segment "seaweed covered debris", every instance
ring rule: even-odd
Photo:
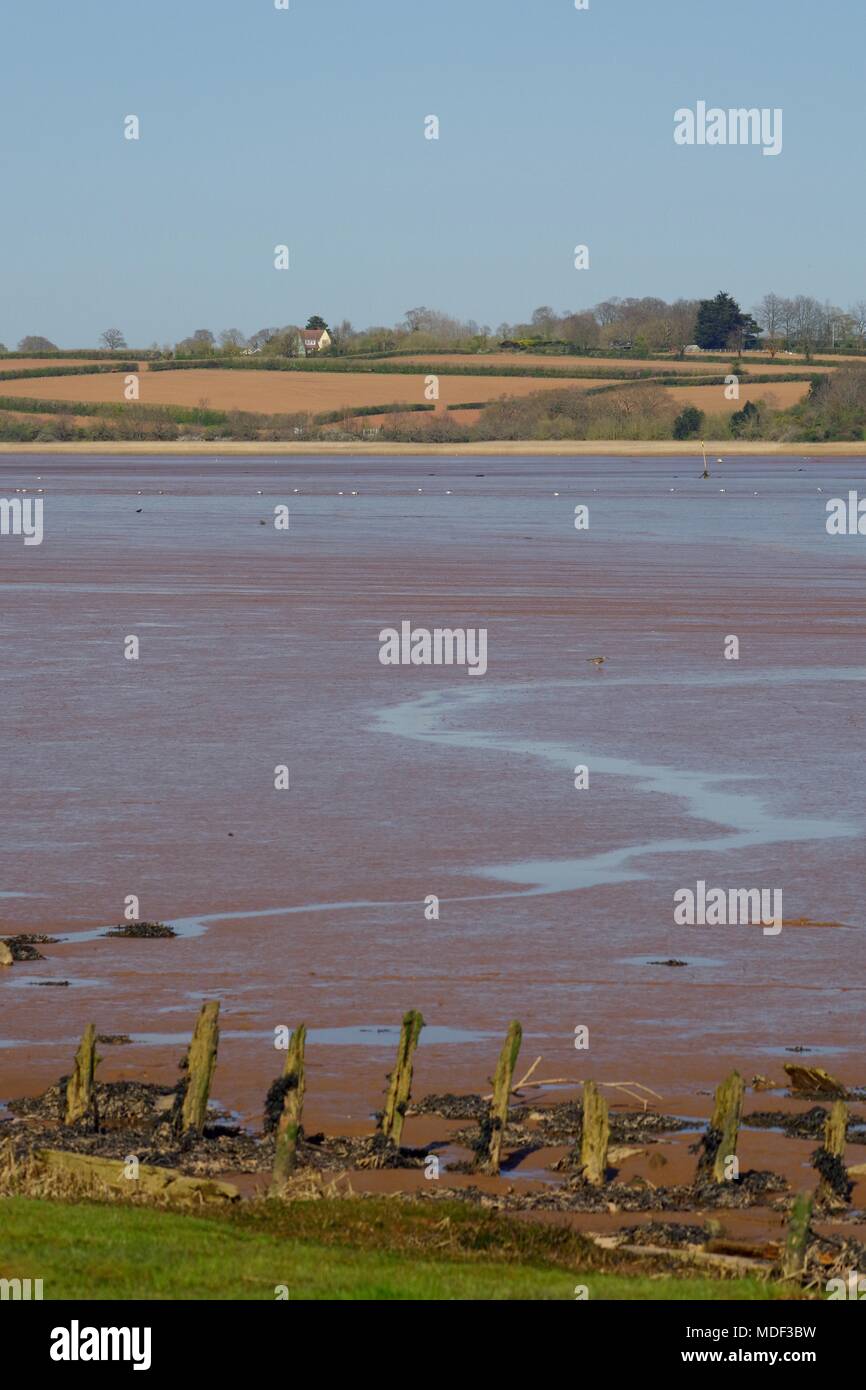
[[[845,1207],[850,1203],[853,1187],[842,1156],[830,1152],[823,1144],[811,1156],[811,1163],[820,1176],[818,1195],[818,1204],[821,1208],[833,1211]]]
[[[485,1100],[480,1094],[459,1095],[451,1093],[427,1095],[419,1101],[411,1103],[406,1115],[428,1115],[433,1114],[449,1120],[481,1120],[489,1111],[489,1100]],[[526,1105],[520,1105],[508,1113],[518,1112],[522,1114],[526,1112]]]
[[[274,1164],[275,1142],[272,1129],[259,1136],[241,1129],[227,1112],[211,1105],[202,1134],[180,1136],[174,1124],[180,1086],[172,1087],[136,1081],[95,1082],[93,1089],[98,1125],[66,1125],[67,1077],[63,1077],[40,1096],[9,1101],[8,1108],[14,1118],[7,1132],[21,1155],[47,1147],[122,1161],[132,1154],[142,1163],[175,1168],[188,1175],[214,1176],[222,1172],[269,1173]],[[394,1146],[380,1134],[358,1137],[326,1136],[321,1134],[302,1139],[298,1147],[298,1166],[321,1172],[339,1172],[351,1168],[421,1168],[425,1162],[426,1150]]]
[[[174,938],[178,935],[174,928],[163,923],[154,921],[124,923],[101,934],[103,937],[144,939],[157,938]]]
[[[811,1232],[806,1254],[804,1280],[807,1288],[825,1288],[828,1281],[833,1278],[847,1279],[850,1274],[866,1275],[866,1244],[846,1236],[820,1235]]]
[[[802,1139],[820,1139],[823,1135],[828,1111],[820,1106],[814,1106],[805,1112],[794,1113],[782,1111],[755,1112],[744,1117],[742,1123],[744,1128],[767,1129],[777,1129],[782,1131],[786,1137]],[[866,1143],[866,1115],[849,1115],[847,1123],[847,1134],[848,1142],[857,1143]]]
[[[572,1151],[553,1165],[555,1171],[572,1172],[581,1166],[579,1150],[583,1129],[582,1103],[570,1100],[539,1110],[520,1109],[510,1112],[504,1139],[505,1146],[527,1152],[543,1148],[567,1145]],[[691,1122],[673,1116],[651,1111],[615,1112],[609,1116],[610,1140],[617,1145],[654,1144],[660,1136],[691,1128]],[[454,1135],[454,1143],[476,1152],[483,1143],[486,1110],[482,1113],[478,1130],[464,1129]]]
[[[0,937],[0,939],[8,948],[14,962],[30,962],[44,960],[45,956],[36,948],[40,945],[58,944],[57,939],[44,934],[29,933],[5,937]]]
[[[122,1129],[126,1131],[141,1131],[160,1122],[171,1108],[175,1094],[175,1088],[140,1081],[116,1081],[112,1082],[96,1082],[94,1086],[101,1126],[105,1129]],[[66,1109],[67,1077],[63,1077],[40,1095],[11,1100],[7,1107],[13,1114],[31,1120],[36,1128],[46,1129],[64,1125]]]
[[[744,1209],[757,1206],[784,1209],[791,1191],[784,1179],[777,1174],[749,1170],[738,1181],[722,1184],[699,1182],[668,1187],[655,1187],[644,1179],[634,1179],[628,1183],[612,1182],[598,1187],[576,1177],[561,1186],[541,1191],[517,1192],[512,1188],[499,1194],[472,1187],[454,1189],[442,1194],[503,1210],[613,1213],[638,1211],[673,1211],[692,1212],[705,1209]],[[425,1189],[426,1195],[434,1197],[440,1194]]]
[[[706,1231],[704,1227],[693,1224],[655,1221],[621,1228],[617,1233],[617,1238],[626,1244],[677,1249],[700,1246],[706,1241]]]
[[[10,1136],[19,1152],[26,1153],[47,1147],[94,1156],[123,1160],[133,1154],[141,1163],[181,1168],[186,1173],[211,1175],[230,1169],[252,1172],[263,1166],[258,1157],[260,1141],[232,1126],[226,1112],[214,1110],[202,1135],[192,1143],[179,1140],[171,1127],[172,1112],[176,1098],[176,1088],[136,1081],[96,1082],[93,1088],[98,1127],[65,1124],[67,1078],[62,1078],[40,1096],[9,1101],[8,1108],[18,1122],[11,1125]]]
[[[333,1136],[315,1135],[303,1140],[298,1149],[298,1167],[306,1165],[321,1171],[343,1171],[347,1169],[418,1169],[423,1167],[427,1157],[427,1150],[396,1146],[380,1133],[364,1136]]]
[[[614,1111],[609,1116],[610,1140],[618,1144],[624,1144],[652,1142],[657,1136],[683,1131],[693,1126],[691,1122],[675,1116],[647,1110],[643,1111]],[[579,1140],[582,1135],[583,1120],[581,1103],[565,1102],[531,1114],[534,1132],[548,1145]]]

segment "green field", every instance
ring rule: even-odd
[[[576,1285],[586,1285],[589,1299],[636,1300],[745,1300],[790,1297],[790,1292],[754,1279],[680,1278],[657,1270],[651,1265],[630,1265],[561,1228],[508,1220],[457,1203],[415,1204],[386,1200],[347,1199],[246,1204],[226,1215],[195,1215],[137,1205],[58,1202],[22,1197],[0,1198],[0,1278],[42,1278],[45,1299],[175,1299],[274,1300],[281,1285],[292,1300],[574,1300]]]

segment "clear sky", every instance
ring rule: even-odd
[[[847,303],[866,296],[863,62],[866,16],[862,0],[594,0],[584,12],[570,0],[292,0],[286,12],[269,0],[8,0],[0,12],[0,340],[12,347],[24,333],[41,333],[65,347],[94,344],[103,328],[118,325],[134,347],[175,340],[199,327],[255,329],[323,316],[361,326],[393,322],[420,303],[489,325],[526,318],[537,305],[579,310],[611,295],[699,296],[727,288],[748,308],[767,290]],[[783,151],[774,159],[755,147],[676,146],[673,112],[702,100],[711,106],[783,108]],[[273,269],[273,247],[290,246],[291,270]],[[140,117],[140,140],[125,140],[123,122],[130,113]],[[590,246],[590,270],[574,270],[575,244]],[[440,140],[424,139],[424,117],[439,117]]]

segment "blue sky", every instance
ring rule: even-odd
[[[0,340],[12,347],[24,333],[42,333],[63,346],[93,345],[104,327],[120,325],[132,346],[173,340],[201,327],[243,329],[302,321],[311,313],[360,325],[393,322],[421,303],[491,325],[527,317],[538,304],[577,310],[612,295],[698,296],[728,288],[749,308],[767,289],[847,303],[866,296],[862,67],[866,22],[860,0],[590,0],[589,11],[576,11],[573,0],[291,0],[288,12],[266,0],[30,0],[5,9],[0,57]],[[773,159],[752,147],[679,147],[673,142],[674,111],[703,99],[711,105],[783,108],[784,151]],[[291,270],[273,270],[275,244],[290,245]],[[573,269],[575,244],[590,246],[590,270]],[[141,118],[140,141],[122,138],[127,114]],[[439,116],[440,140],[424,140],[424,117]]]

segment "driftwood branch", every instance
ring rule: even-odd
[[[512,1086],[511,1093],[515,1095],[524,1090],[542,1088],[548,1086],[563,1085],[584,1086],[583,1080],[569,1077],[540,1078],[533,1081],[529,1081],[543,1058],[539,1056],[518,1083]],[[622,1090],[640,1103],[645,1112],[649,1103],[645,1096],[634,1093],[642,1091],[660,1102],[664,1099],[661,1095],[643,1084],[633,1081],[626,1082],[600,1081],[596,1085]],[[482,1100],[489,1101],[493,1098],[493,1093],[489,1092],[482,1096]]]

